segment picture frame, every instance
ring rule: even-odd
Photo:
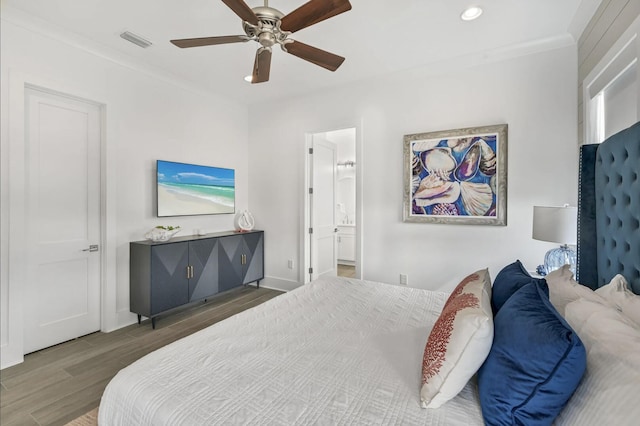
[[[475,225],[507,226],[507,158],[508,124],[493,125],[404,135],[404,191],[403,222]]]

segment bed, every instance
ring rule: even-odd
[[[362,424],[482,424],[475,388],[470,384],[451,405],[430,417],[425,417],[416,389],[420,387],[420,360],[430,325],[435,321],[447,297],[445,293],[430,292],[366,281],[328,278],[278,297],[152,353],[117,375],[109,385],[100,407],[100,424],[172,425],[231,424],[353,424],[355,419]]]
[[[479,425],[492,422],[484,418],[481,397],[483,364],[477,379],[466,380],[460,392],[436,409],[421,409],[421,385],[424,381],[425,347],[448,308],[454,295],[354,279],[325,278],[283,295],[151,353],[118,373],[106,388],[99,410],[99,425],[322,424],[448,425]],[[581,184],[579,207],[579,279],[585,290],[603,288],[619,273],[624,275],[637,295],[640,291],[640,179],[640,127],[639,123],[596,147],[582,147],[580,170]],[[596,387],[607,370],[590,364],[573,398],[556,419],[556,424],[584,424],[585,417],[615,409],[630,424],[640,416],[637,405],[630,402],[640,391],[638,368],[630,376],[623,358],[620,368],[612,367],[621,378],[623,399]],[[585,341],[588,362],[597,357],[597,343]],[[580,300],[561,309],[578,312],[592,302]],[[598,305],[602,315],[618,315],[617,310]],[[587,325],[576,324],[587,337]],[[550,424],[533,421],[529,424]]]

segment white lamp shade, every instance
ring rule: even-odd
[[[533,219],[533,230],[532,235],[533,239],[550,242],[573,245],[577,243],[577,208],[568,206],[560,207],[552,207],[534,206]]]

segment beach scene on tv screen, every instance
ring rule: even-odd
[[[196,165],[163,161],[157,161],[157,178],[158,216],[172,216],[235,213],[235,181],[234,170],[222,168]]]

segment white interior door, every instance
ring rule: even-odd
[[[312,143],[313,154],[311,156],[311,187],[313,191],[310,204],[312,233],[311,234],[311,280],[315,279],[325,275],[337,276],[337,248],[336,199],[337,153],[337,145],[314,135]]]
[[[33,89],[27,87],[25,128],[26,145],[27,253],[27,279],[25,287],[24,316],[24,353],[28,353],[96,331],[100,329],[100,200],[100,109],[97,105]]]

